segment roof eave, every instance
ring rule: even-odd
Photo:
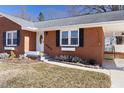
[[[26,30],[34,32],[37,32],[38,30],[38,28],[26,27],[22,27],[22,30]]]
[[[118,20],[120,21],[115,21],[101,22],[94,23],[82,24],[69,25],[65,26],[58,26],[50,27],[38,28],[38,31],[46,31],[57,30],[70,27],[76,28],[80,28],[83,27],[81,28],[94,27],[101,27],[102,25],[102,27],[107,25],[118,24],[124,23],[124,20]]]

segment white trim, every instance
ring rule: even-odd
[[[60,33],[60,40],[59,43],[60,41],[60,46],[74,46],[78,47],[79,45],[79,29],[69,29],[67,30],[61,30]],[[78,44],[74,45],[71,45],[71,32],[73,31],[77,31],[78,33]],[[68,45],[63,45],[62,42],[62,32],[66,32],[64,31],[68,31]]]
[[[34,56],[39,56],[40,52],[41,51],[29,51],[24,53],[26,54],[24,55],[29,56],[27,55]]]
[[[62,45],[62,36],[62,32],[68,32],[68,38],[69,36],[69,31],[61,31],[60,34],[60,42],[59,40],[60,46],[67,46],[68,45],[63,45],[65,44]],[[68,39],[68,44],[69,46],[69,37]]]
[[[44,31],[40,31],[42,32],[36,32],[36,50],[39,51],[44,51]],[[39,39],[40,41],[40,35],[42,35],[43,39],[42,38],[42,43],[40,43]]]
[[[75,51],[75,48],[71,48],[63,47],[60,49],[63,51]]]
[[[31,32],[38,32],[40,30],[38,28],[32,27],[24,27],[20,28],[23,30],[27,30]]]
[[[63,27],[65,29],[70,28],[74,29],[75,27],[75,29],[80,28],[84,28],[97,27],[103,27],[103,31],[105,31],[104,28],[104,26],[117,25],[118,24],[119,25],[124,23],[124,20],[120,20],[122,21],[115,21],[101,22],[94,23],[80,24],[70,25],[64,26],[60,26],[48,27],[42,28],[38,28],[39,30],[37,31],[48,31],[59,30],[63,30]]]
[[[4,50],[15,50],[15,47],[4,47]]]
[[[15,30],[13,31],[7,31],[6,34],[6,46],[17,46],[17,44],[13,44],[13,36],[14,38],[13,33],[17,32],[16,33],[18,32]],[[12,37],[11,35],[11,41],[12,39],[11,44],[8,44],[8,34],[11,33]],[[18,37],[17,36],[17,38],[18,38]]]

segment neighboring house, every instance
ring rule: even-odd
[[[81,16],[66,18],[53,20],[38,22],[31,22],[12,16],[2,13],[0,13],[0,38],[1,36],[0,43],[0,52],[6,52],[14,51],[17,55],[27,53],[25,52],[35,53],[31,51],[43,51],[47,54],[51,56],[62,55],[67,55],[78,56],[82,58],[91,59],[92,59],[96,60],[98,64],[102,65],[103,60],[104,56],[104,35],[107,36],[113,36],[113,33],[121,32],[122,34],[124,31],[124,11],[114,11],[116,12],[111,12],[96,14]]]

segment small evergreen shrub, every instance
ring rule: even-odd
[[[10,55],[7,53],[0,53],[0,59],[4,59],[9,58]]]
[[[56,55],[55,60],[62,62],[61,61],[67,62],[78,63],[90,65],[95,65],[96,64],[96,60],[90,59],[82,59],[79,57],[75,56],[63,55],[59,55],[61,56],[57,56]]]
[[[20,54],[19,57],[20,61],[22,59],[26,59],[26,56],[24,54]]]
[[[10,58],[16,58],[16,54],[12,51],[10,51]]]
[[[92,59],[90,59],[89,62],[90,65],[95,65],[96,64],[96,60]]]
[[[44,56],[44,52],[40,51],[39,54],[39,56]]]

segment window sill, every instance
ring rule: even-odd
[[[61,51],[76,51],[76,49],[74,48],[67,47],[63,47],[62,46]]]
[[[6,45],[6,47],[16,47],[18,45]]]
[[[79,45],[59,45],[62,47],[79,47]]]
[[[15,50],[15,47],[10,46],[6,46],[5,48],[4,46],[4,50]]]

